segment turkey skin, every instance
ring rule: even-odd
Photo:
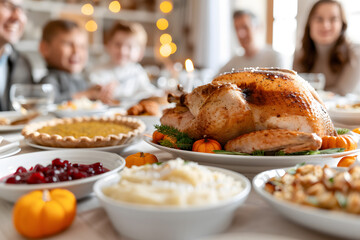
[[[253,68],[240,71],[222,74],[214,79],[211,83],[195,88],[192,92],[173,99],[178,105],[174,108],[165,110],[160,120],[161,124],[172,126],[196,139],[207,137],[212,138],[223,144],[241,135],[262,130],[277,129],[282,129],[306,133],[314,133],[320,137],[327,135],[333,136],[337,135],[332,122],[321,99],[311,85],[291,70],[267,68]],[[258,137],[263,137],[260,133]]]

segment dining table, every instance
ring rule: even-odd
[[[217,239],[221,240],[240,239],[310,239],[314,240],[331,239],[339,239],[338,238],[309,229],[299,225],[283,217],[252,189],[245,203],[236,210],[231,226],[224,232],[216,235],[203,237],[204,240]],[[129,239],[116,231],[105,211],[101,206],[94,193],[83,199],[78,200],[77,205],[77,214],[74,221],[71,226],[62,232],[46,239],[66,240],[73,239],[99,240],[103,239],[112,240],[118,239],[123,240]],[[12,222],[12,211],[15,204],[0,199],[0,239],[7,239],[11,240],[24,239],[16,230]],[[138,152],[146,152],[154,154],[160,161],[165,161],[176,158],[171,153],[163,151],[150,145],[143,140],[140,140],[132,145],[115,153],[125,158],[129,155]],[[46,151],[29,146],[21,134],[21,131],[10,131],[8,132],[0,132],[0,135],[7,141],[12,142],[19,141],[20,151],[14,156],[39,151]],[[159,226],[159,229],[154,229],[154,231],[161,231],[164,226]],[[140,232],[142,226],[138,226]],[[250,181],[252,180],[250,175]]]

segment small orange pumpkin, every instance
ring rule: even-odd
[[[167,140],[173,145],[170,147],[178,149],[178,146],[176,144],[177,140],[176,137],[171,136],[167,135],[164,135],[164,138],[161,140]]]
[[[165,135],[156,130],[156,131],[153,132],[152,138],[154,143],[157,143],[164,138]]]
[[[360,128],[355,128],[357,129],[353,129],[352,131],[358,134],[360,134]]]
[[[198,140],[193,144],[192,151],[210,153],[214,153],[213,150],[221,150],[222,148],[220,143],[213,139],[205,138],[203,139]]]
[[[346,156],[344,157],[338,162],[337,167],[348,167],[354,163],[356,161],[357,157],[358,156]]]
[[[155,155],[148,153],[138,152],[138,153],[130,155],[125,159],[126,161],[126,167],[130,168],[131,167],[135,165],[136,166],[140,166],[146,164],[150,164],[157,163],[158,161],[157,157]]]
[[[73,193],[65,189],[54,189],[49,191],[47,190],[41,191],[39,190],[31,192],[21,197],[16,203],[13,210],[13,224],[18,232],[26,237],[33,238],[40,238],[56,234],[71,225],[76,215],[76,199]]]
[[[350,135],[340,135],[336,136],[326,136],[322,137],[322,144],[321,149],[336,148],[345,148],[345,151],[348,151],[353,150],[357,148],[357,143],[354,138]]]

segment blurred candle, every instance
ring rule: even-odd
[[[186,85],[184,87],[185,91],[190,92],[192,91],[193,84],[194,78],[194,66],[192,61],[190,60],[192,59],[186,59],[185,64],[185,68],[187,72],[187,78],[185,83]]]

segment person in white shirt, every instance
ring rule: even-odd
[[[239,10],[234,12],[233,17],[234,25],[237,37],[241,46],[244,50],[244,54],[240,56],[237,55],[230,59],[228,63],[220,69],[219,73],[229,72],[233,70],[241,70],[245,68],[252,67],[275,67],[282,68],[286,67],[286,58],[279,53],[275,51],[269,46],[263,46],[259,43],[258,38],[260,29],[260,25],[258,20],[255,15],[251,12],[246,10]]]
[[[158,90],[155,86],[151,84],[147,74],[143,67],[138,63],[143,57],[147,40],[147,33],[141,25],[136,23],[116,22],[108,33],[105,44],[105,48],[110,58],[110,61],[103,65],[97,66],[90,72],[89,79],[91,84],[106,85],[112,85],[108,90],[111,90],[114,98],[119,99],[139,99],[149,97],[155,94]]]

